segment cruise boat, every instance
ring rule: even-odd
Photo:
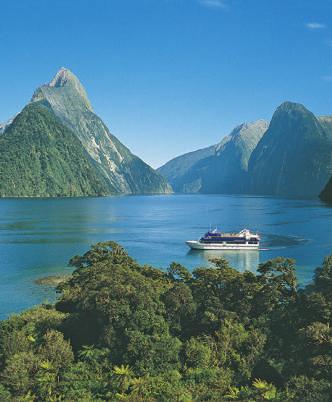
[[[247,229],[244,229],[237,233],[228,233],[220,232],[216,229],[206,233],[205,235],[198,240],[190,240],[185,242],[191,249],[202,250],[258,250],[260,242],[260,238],[258,234],[254,234]]]

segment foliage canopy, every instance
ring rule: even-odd
[[[223,259],[214,260],[214,267],[197,269],[191,272],[181,265],[173,262],[165,272],[147,265],[142,266],[130,257],[122,247],[113,242],[97,243],[82,256],[74,256],[69,263],[75,268],[71,277],[58,286],[59,297],[55,306],[43,305],[13,316],[0,323],[0,400],[5,401],[184,401],[287,401],[326,402],[332,400],[332,334],[331,323],[332,301],[332,257],[325,258],[322,267],[317,269],[312,283],[301,290],[296,283],[295,261],[279,257],[260,265],[257,274],[236,271]]]

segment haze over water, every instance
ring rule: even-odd
[[[175,196],[136,196],[97,198],[55,199],[0,199],[0,318],[47,300],[54,301],[54,290],[34,284],[35,279],[51,275],[72,272],[66,265],[73,255],[83,253],[95,242],[109,240],[115,240],[125,247],[131,256],[141,262],[165,269],[174,260],[190,268],[208,264],[208,259],[215,256],[225,256],[236,269],[256,271],[258,263],[280,255],[297,259],[297,274],[301,284],[309,282],[316,267],[320,265],[324,257],[332,253],[332,208],[327,207],[318,200],[291,200],[261,197],[210,195],[179,195]],[[260,233],[262,237],[262,251],[228,251],[210,252],[190,251],[185,244],[185,240],[199,238],[210,226],[227,231],[238,231],[245,227]]]

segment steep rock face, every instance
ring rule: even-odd
[[[35,91],[31,102],[46,101],[58,118],[75,133],[91,157],[95,162],[102,175],[106,177],[115,193],[164,193],[171,192],[171,188],[164,178],[131,152],[114,136],[110,132],[101,119],[94,113],[85,90],[76,76],[69,69],[61,68],[49,84],[42,86]]]
[[[225,137],[217,147],[216,152],[214,157],[210,159],[208,166],[204,173],[201,192],[206,193],[242,193],[246,191],[246,182],[249,158],[268,127],[268,122],[261,120],[254,121],[256,122],[242,124],[234,129],[229,135]]]
[[[246,174],[250,155],[268,127],[268,123],[262,119],[251,123],[244,123],[237,127],[218,144],[208,148],[187,154],[181,156],[170,161],[158,170],[170,181],[176,192],[195,193],[240,193],[244,191]]]
[[[62,124],[47,105],[36,102],[27,106],[15,118],[0,137],[0,197],[31,197],[105,195],[114,191],[108,180],[100,174],[96,164],[86,151],[77,137],[69,128]]]
[[[164,165],[156,170],[161,174],[168,180],[172,187],[175,192],[183,193],[184,192],[190,192],[188,187],[189,187],[191,183],[190,178],[188,181],[188,172],[190,172],[193,166],[195,166],[198,162],[207,158],[215,154],[216,146],[211,146],[206,148],[195,151],[181,155],[169,161]]]
[[[278,108],[274,114],[268,130],[260,141],[250,157],[248,170],[250,190],[251,193],[304,198],[317,197],[331,175],[332,167],[332,139],[331,132],[328,128],[330,124],[329,119],[324,118],[318,119],[302,105],[294,103],[285,102]]]

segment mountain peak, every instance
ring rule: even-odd
[[[309,112],[307,108],[303,105],[299,103],[287,101],[284,101],[277,109],[277,111],[287,112],[291,111],[304,112]]]
[[[51,87],[61,87],[65,86],[68,82],[72,82],[77,83],[77,82],[81,85],[77,77],[68,69],[64,67],[61,67],[60,69],[53,78],[48,85]]]
[[[68,68],[62,67],[60,69],[49,83],[38,88],[35,92],[32,98],[32,102],[47,99],[51,104],[60,102],[61,103],[68,103],[69,100],[72,105],[76,104],[77,105],[82,104],[91,111],[93,110],[84,87],[83,86],[75,74],[71,72]]]
[[[266,120],[260,119],[258,120],[249,122],[245,122],[235,127],[229,135],[232,137],[239,136],[244,133],[246,133],[250,131],[250,130],[255,131],[259,130],[263,132],[267,130],[269,124]]]
[[[260,119],[255,121],[249,122],[245,122],[237,126],[232,130],[230,134],[226,135],[216,146],[216,153],[218,154],[228,142],[252,138],[256,138],[256,136],[262,137],[262,136],[268,128],[269,124],[266,120]]]
[[[303,105],[299,103],[291,102],[287,101],[284,102],[277,108],[272,117],[270,127],[274,127],[276,125],[281,126],[279,125],[284,125],[282,132],[285,132],[285,124],[288,128],[292,124],[298,126],[299,122],[305,120],[310,121],[314,124],[317,120],[314,114],[310,111]],[[278,132],[281,132],[278,127]]]

